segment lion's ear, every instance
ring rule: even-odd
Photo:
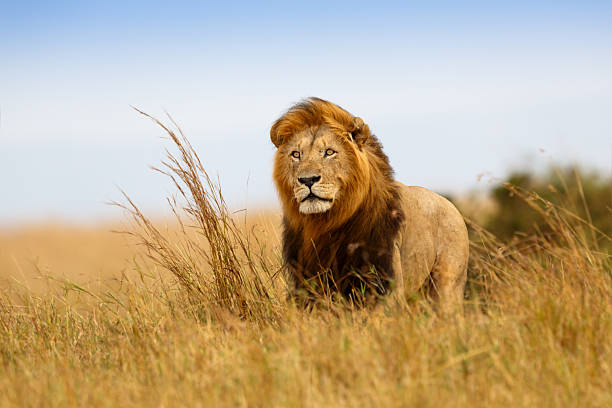
[[[362,119],[358,117],[354,117],[351,129],[349,131],[351,137],[355,142],[359,146],[363,145],[367,139],[370,135],[369,127]]]
[[[277,148],[281,146],[283,142],[283,138],[280,134],[278,129],[279,125],[276,121],[271,128],[270,131],[270,138],[272,142],[275,146]]]

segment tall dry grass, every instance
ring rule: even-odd
[[[439,319],[423,298],[384,304],[373,310],[334,306],[304,311],[285,300],[276,228],[261,229],[242,214],[230,214],[217,183],[208,176],[196,153],[181,133],[159,123],[177,148],[158,170],[174,179],[178,195],[168,200],[179,227],[171,233],[148,219],[129,198],[121,205],[138,225],[130,233],[151,260],[117,276],[114,286],[90,289],[65,278],[42,296],[22,287],[5,286],[0,301],[0,400],[6,405],[45,406],[470,406],[612,406],[612,271],[610,254],[600,248],[607,248],[611,239],[567,209],[509,185],[511,189],[545,217],[550,229],[506,243],[471,222],[472,245],[465,315],[452,321]]]
[[[177,190],[179,197],[172,197],[168,202],[182,233],[183,240],[177,245],[170,242],[140,210],[136,204],[124,193],[127,204],[113,203],[128,212],[139,228],[131,233],[146,249],[153,262],[173,274],[188,296],[191,306],[200,310],[204,315],[229,313],[241,318],[270,321],[279,318],[279,298],[276,283],[282,279],[279,262],[271,259],[265,243],[259,240],[257,235],[245,233],[230,212],[218,184],[209,176],[195,151],[176,123],[169,117],[179,135],[158,120],[138,110],[143,115],[152,120],[166,132],[177,149],[177,155],[167,152],[167,157],[160,168],[153,169],[171,178]],[[195,238],[188,230],[195,233]]]

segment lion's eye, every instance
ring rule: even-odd
[[[292,157],[298,159],[300,158],[300,152],[298,151],[293,151],[291,154]]]
[[[328,149],[325,151],[325,155],[326,157],[331,156],[337,152],[332,149]]]

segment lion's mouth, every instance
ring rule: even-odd
[[[300,202],[304,202],[308,200],[318,200],[330,202],[333,200],[331,199],[329,199],[318,196],[311,192],[309,192],[311,193]]]

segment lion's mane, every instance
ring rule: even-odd
[[[291,108],[273,124],[270,132],[272,141],[278,147],[298,132],[306,128],[327,125],[348,149],[351,172],[349,181],[345,185],[341,196],[330,210],[323,213],[307,215],[300,213],[287,174],[283,174],[282,158],[278,153],[275,159],[274,178],[284,211],[283,256],[296,289],[316,288],[335,291],[350,297],[355,290],[361,291],[365,288],[370,292],[384,294],[388,289],[392,271],[393,243],[397,236],[404,217],[401,207],[399,186],[394,182],[393,171],[379,141],[364,122],[333,103],[316,98],[309,98]]]

